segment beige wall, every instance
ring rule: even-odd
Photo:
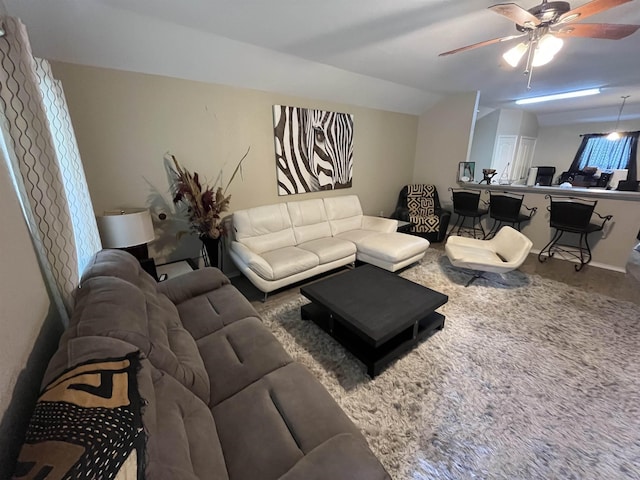
[[[45,365],[58,341],[60,326],[57,315],[51,312],[51,304],[32,245],[4,158],[0,157],[0,190],[2,197],[0,204],[0,215],[3,225],[0,235],[0,250],[2,257],[0,265],[0,436],[2,447],[0,451],[0,478],[10,478],[17,449],[33,407]]]
[[[419,120],[413,180],[416,183],[428,183],[436,185],[441,199],[445,204],[450,196],[447,188],[457,186],[456,180],[459,162],[467,161],[472,137],[478,98],[477,92],[471,92],[448,96],[422,115]]]
[[[183,241],[177,248],[175,232],[185,227],[181,215],[174,215],[169,196],[169,181],[163,162],[164,152],[171,151],[188,168],[213,180],[224,165],[224,178],[228,179],[237,161],[250,145],[251,151],[244,165],[244,179],[237,178],[230,188],[232,210],[285,201],[305,199],[329,195],[358,194],[365,213],[389,215],[394,209],[398,190],[412,178],[418,119],[414,116],[245,89],[135,73],[58,63],[53,63],[54,73],[63,83],[85,168],[87,180],[96,212],[126,206],[152,206],[156,213],[162,210],[169,213],[169,220],[156,223],[156,233],[162,238],[149,246],[159,261],[192,255],[199,242]],[[352,189],[283,197],[277,196],[272,109],[274,104],[310,107],[354,114],[354,171]]]

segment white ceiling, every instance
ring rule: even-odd
[[[516,33],[513,22],[486,9],[499,0],[268,0],[4,0],[8,14],[20,17],[27,26],[35,54],[50,59],[216,82],[416,114],[421,113],[445,94],[480,90],[480,105],[490,108],[514,108],[513,99],[598,86],[603,88],[603,94],[592,97],[527,106],[527,110],[537,113],[541,124],[551,125],[581,121],[608,121],[616,119],[622,95],[630,95],[622,118],[640,118],[640,31],[622,40],[570,38],[552,63],[534,70],[531,91],[527,92],[522,68],[510,69],[500,55],[516,42],[498,44],[439,58],[439,53],[472,43]],[[617,23],[640,24],[640,0],[635,0],[589,18],[585,23]],[[518,4],[526,9],[538,4],[539,0],[518,0]],[[570,6],[578,7],[587,1],[575,0]]]

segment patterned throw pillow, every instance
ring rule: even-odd
[[[435,213],[435,185],[414,184],[408,185],[407,198],[407,205],[409,212],[409,221],[414,224],[413,231],[421,233],[435,233],[439,232],[439,218]]]
[[[45,388],[38,400],[17,463],[14,479],[36,479],[40,480],[69,479],[143,479],[145,437],[141,415],[141,399],[139,395],[136,375],[140,365],[138,352],[120,358],[92,361],[78,365],[60,375]]]

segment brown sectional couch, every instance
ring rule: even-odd
[[[103,250],[97,254],[82,279],[70,325],[61,340],[59,349],[50,363],[42,385],[47,384],[68,368],[88,360],[121,356],[137,350],[142,353],[142,366],[137,374],[138,386],[143,402],[142,419],[146,435],[145,474],[147,479],[361,479],[365,480],[388,479],[388,475],[369,449],[362,435],[319,382],[301,365],[293,361],[261,321],[256,311],[218,269],[206,268],[157,284],[130,254],[114,250]]]

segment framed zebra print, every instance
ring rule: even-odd
[[[326,190],[348,188],[352,187],[353,161],[353,115],[344,113],[330,112],[314,109],[273,105],[276,165],[278,193],[280,196]]]

